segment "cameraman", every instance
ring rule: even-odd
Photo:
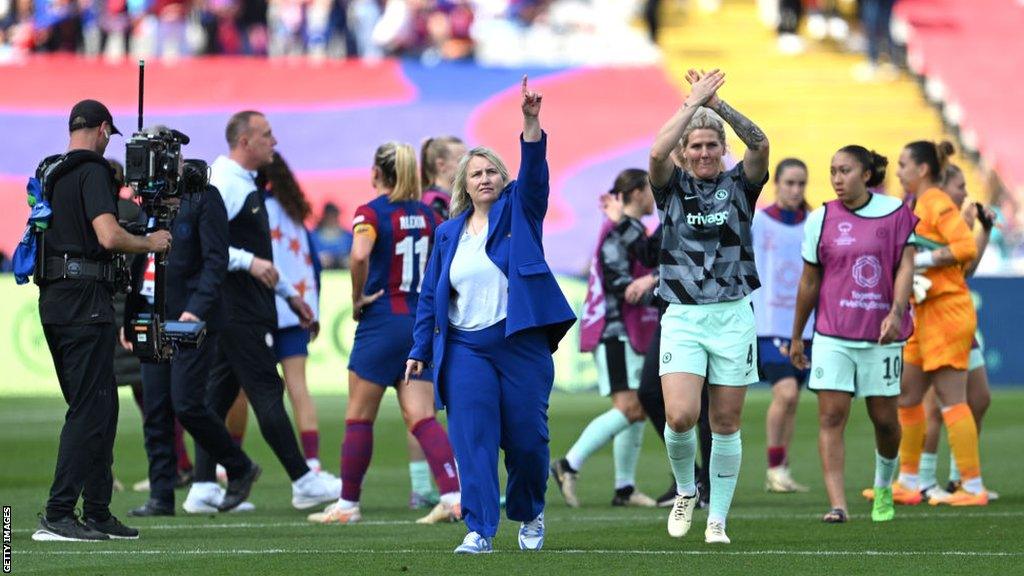
[[[157,201],[178,208],[171,227],[178,241],[164,263],[165,318],[186,322],[206,321],[207,336],[197,348],[183,347],[176,349],[169,362],[142,362],[145,446],[149,461],[150,498],[144,505],[131,511],[130,516],[174,516],[174,491],[177,479],[177,465],[174,447],[174,421],[175,415],[194,440],[227,469],[229,477],[228,496],[223,498],[220,510],[225,511],[244,502],[261,471],[232,440],[223,421],[205,403],[206,386],[218,332],[223,326],[223,305],[220,291],[227,272],[228,248],[228,225],[227,214],[221,196],[207,182],[208,167],[204,161],[189,160],[185,163],[179,183],[179,197]],[[155,265],[154,255],[136,257],[132,267],[133,289],[126,305],[125,325],[141,311],[152,311],[155,292],[155,277],[147,272]],[[122,337],[122,344],[128,349],[132,344]],[[159,126],[149,131],[158,134]]]
[[[143,237],[132,236],[118,225],[112,170],[102,156],[113,134],[119,134],[108,109],[96,100],[84,100],[74,105],[69,118],[70,144],[61,166],[74,166],[62,173],[55,168],[52,183],[45,184],[53,213],[50,225],[43,235],[36,281],[40,284],[39,313],[63,395],[69,406],[60,438],[55,475],[45,513],[32,539],[44,541],[77,541],[138,538],[138,531],[123,525],[109,510],[113,478],[111,469],[118,408],[111,342],[116,339],[112,300],[118,275],[113,253],[167,252],[172,238],[166,230]],[[81,495],[83,501],[84,523],[75,516],[75,507]]]
[[[227,318],[210,377],[208,402],[219,416],[225,416],[238,395],[240,387],[246,392],[264,437],[292,480],[292,503],[295,508],[305,509],[336,500],[340,491],[340,482],[310,470],[299,448],[283,399],[284,385],[277,371],[273,335],[277,327],[275,292],[281,295],[299,318],[302,327],[308,327],[313,319],[312,311],[295,289],[274,267],[268,217],[262,193],[255,183],[256,170],[272,162],[276,140],[264,114],[247,111],[234,114],[226,127],[226,138],[230,148],[229,155],[218,157],[212,166],[211,183],[219,190],[227,211],[230,244],[227,277],[223,286],[227,301]],[[219,498],[215,481],[215,461],[200,447],[196,449],[196,475],[185,504],[187,510],[218,506]]]

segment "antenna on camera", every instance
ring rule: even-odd
[[[138,61],[139,72],[138,79],[138,130],[140,133],[143,129],[143,113],[144,79],[144,70],[145,62],[143,58]]]

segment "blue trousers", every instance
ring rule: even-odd
[[[462,511],[468,530],[489,538],[496,534],[500,515],[499,499],[500,491],[497,464],[499,448],[504,450],[508,481],[506,489],[506,513],[510,520],[524,522],[532,520],[543,513],[550,455],[547,413],[554,374],[553,362],[545,334],[540,329],[521,332],[505,338],[505,321],[483,330],[468,332],[450,328],[441,372],[443,400],[448,410],[448,431],[458,464],[462,491]]]

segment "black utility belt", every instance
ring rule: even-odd
[[[49,257],[45,259],[44,278],[48,281],[67,279],[96,281],[113,283],[117,280],[118,274],[116,261],[99,261],[76,257],[65,256],[61,257]]]

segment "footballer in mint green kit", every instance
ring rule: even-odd
[[[895,514],[892,482],[899,450],[900,428],[897,412],[903,345],[914,329],[908,308],[913,276],[913,247],[908,244],[918,218],[898,199],[872,193],[867,189],[883,183],[887,159],[853,144],[840,149],[831,160],[831,182],[837,197],[808,216],[802,253],[805,261],[799,287],[789,355],[796,369],[812,368],[807,387],[817,393],[819,414],[819,446],[830,509],[821,519],[828,523],[843,523],[848,519],[844,471],[845,458],[844,431],[854,397],[864,397],[875,432],[876,446],[873,521],[891,521]],[[812,309],[814,313],[813,364],[806,358],[802,336]]]
[[[701,392],[708,377],[712,437],[709,512],[705,534],[705,542],[727,544],[726,520],[736,485],[742,454],[740,419],[747,386],[758,381],[757,336],[750,295],[760,284],[754,258],[751,227],[756,201],[768,177],[769,145],[763,131],[717,96],[725,75],[717,70],[706,73],[691,70],[686,77],[693,89],[682,107],[662,126],[650,154],[650,179],[663,229],[658,295],[669,304],[662,320],[660,371],[666,411],[665,442],[678,493],[667,526],[670,537],[682,537],[688,532],[698,497],[694,477],[694,462],[697,444],[694,426],[700,414]],[[746,146],[743,160],[730,170],[724,170],[723,159],[726,149],[725,123],[729,124]],[[684,166],[675,166],[672,151],[680,145]]]

